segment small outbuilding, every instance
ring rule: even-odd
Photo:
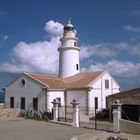
[[[108,103],[109,107],[113,104],[115,100],[120,100],[120,103],[123,104],[127,104],[140,105],[140,88],[136,88],[134,89],[133,89],[121,92],[114,94],[108,96]]]
[[[111,95],[110,94],[107,98],[108,104],[110,109],[112,110],[114,106],[114,102],[117,101],[119,101],[121,104],[122,111],[121,115],[122,113],[122,118],[125,119],[137,122],[140,122],[140,88],[137,88],[133,89],[125,91]]]

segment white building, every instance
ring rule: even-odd
[[[62,44],[62,46],[58,48],[59,54],[59,77],[44,74],[26,73],[21,74],[21,75],[5,88],[5,108],[20,108],[23,110],[33,109],[38,110],[45,111],[52,108],[52,103],[53,99],[59,99],[61,106],[71,106],[70,102],[74,99],[78,100],[80,103],[80,107],[85,109],[88,115],[94,107],[96,99],[97,105],[99,109],[106,108],[106,96],[119,92],[120,87],[117,83],[108,72],[104,71],[90,72],[81,72],[80,74],[80,70],[79,55],[80,49],[77,45],[78,38],[76,37],[76,33],[74,32],[74,28],[70,21],[68,21],[64,28],[63,36],[60,40]]]

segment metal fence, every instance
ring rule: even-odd
[[[99,108],[95,110],[95,108],[80,108],[80,127],[84,127],[94,129],[109,131],[112,131],[113,129],[113,124],[110,120],[110,114],[108,109],[99,109]],[[89,122],[88,120],[89,118]]]
[[[72,118],[73,110],[72,106],[63,106],[59,107],[59,120],[67,122],[71,122],[70,123],[72,122]]]
[[[102,109],[97,109],[95,112],[95,108],[79,107],[79,113],[80,127],[84,127],[89,128],[103,130],[111,131],[113,126],[112,122],[110,122],[109,116],[109,112],[106,111],[108,110]],[[70,106],[59,106],[58,117],[58,121],[62,121],[72,123],[73,108],[72,105]],[[29,112],[31,111],[32,112],[37,111],[39,113],[45,111],[47,114],[47,110],[45,110],[45,105],[40,103],[36,104],[33,105],[33,103],[27,104],[26,102],[25,107],[25,109],[22,109]],[[21,109],[21,103],[19,102],[14,102],[14,104],[13,108],[17,108]],[[10,102],[7,102],[5,103],[8,108],[10,108]],[[53,114],[53,110],[51,110],[50,113]]]

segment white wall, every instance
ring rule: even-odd
[[[64,91],[48,91],[47,94],[47,109],[48,109],[52,110],[53,104],[51,103],[54,99],[59,98],[61,98],[61,105],[64,106],[65,105],[64,96]]]
[[[10,97],[14,96],[15,108],[20,108],[20,103],[21,97],[25,97],[26,106],[26,110],[31,109],[32,107],[33,98],[36,97],[38,98],[38,110],[40,110],[44,111],[45,109],[45,94],[46,94],[45,90],[43,90],[41,85],[35,81],[25,75],[23,75],[20,77],[15,81],[8,87],[7,92],[5,98],[5,104],[6,108],[10,108]],[[21,86],[21,80],[24,79],[25,81],[25,85],[23,86]]]
[[[67,104],[68,106],[72,106],[71,103],[73,100],[74,99],[79,101],[80,103],[80,107],[82,108],[86,108],[86,93],[87,95],[86,91],[81,91],[83,90],[79,91],[73,91],[75,90],[71,91],[67,91]]]
[[[109,73],[106,73],[104,74],[98,79],[97,80],[95,83],[90,83],[92,84],[92,88],[93,88],[89,93],[89,106],[91,109],[94,108],[94,101],[95,97],[98,97],[98,108],[101,109],[106,108],[106,97],[109,95],[113,94],[117,92],[119,92],[119,88],[120,88],[119,86]],[[109,80],[109,87],[107,90],[105,87],[105,80]]]
[[[65,48],[60,47],[59,50],[60,50],[59,55],[59,76],[64,78],[67,77],[72,76],[80,72],[80,68],[79,57],[79,52],[78,48],[76,49],[71,48],[73,47],[69,48],[65,47]],[[77,71],[76,67],[76,64],[78,64],[79,68]]]
[[[93,111],[95,107],[95,105],[94,107],[95,103],[94,100],[95,102],[95,97],[99,98],[98,99],[98,108],[101,108],[101,103],[102,105],[101,100],[101,90],[99,89],[94,89],[90,91],[89,94],[89,111],[92,112],[93,112]]]

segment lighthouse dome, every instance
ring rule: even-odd
[[[64,27],[64,31],[73,31],[74,29],[74,27],[71,22],[70,19],[69,19]]]

